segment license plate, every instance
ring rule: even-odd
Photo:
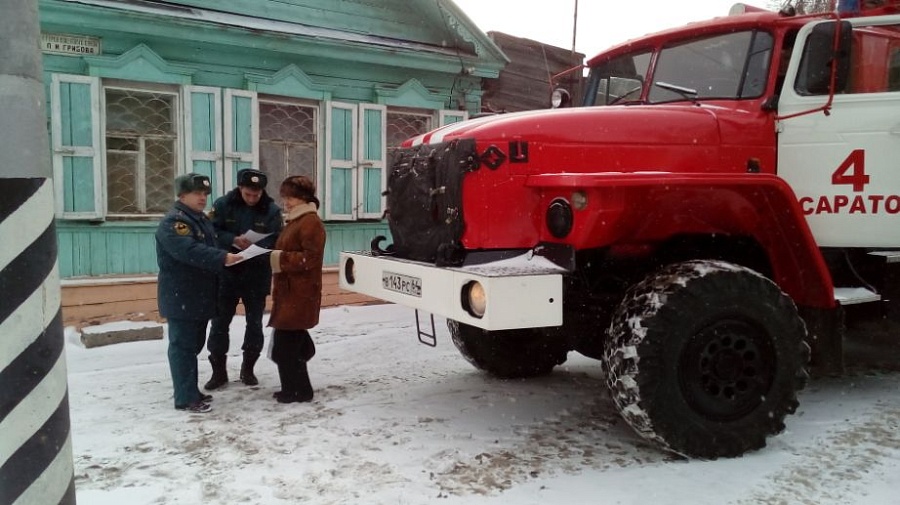
[[[422,297],[422,286],[421,279],[416,277],[390,272],[383,272],[382,280],[384,289],[415,297]]]

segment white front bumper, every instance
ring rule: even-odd
[[[366,252],[340,252],[339,286],[343,289],[428,312],[487,330],[495,330],[555,326],[562,325],[562,276],[559,270],[536,267],[492,272],[488,269],[440,268],[431,264],[405,260],[387,256],[374,256]],[[464,308],[461,294],[465,286],[472,281],[480,282],[485,289],[487,303],[485,313],[481,318],[474,317]],[[349,265],[352,265],[354,282],[350,282],[348,278]],[[389,286],[388,278],[403,281]],[[398,288],[407,292],[398,292]]]

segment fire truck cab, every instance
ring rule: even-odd
[[[784,419],[798,407],[797,393],[807,382],[809,364],[826,374],[842,371],[842,342],[848,331],[889,331],[900,319],[900,227],[895,227],[900,204],[900,104],[900,9],[895,2],[869,2],[864,6],[842,1],[833,12],[799,16],[789,8],[776,13],[736,5],[731,15],[654,34],[613,47],[589,60],[586,92],[575,107],[482,117],[450,125],[407,141],[394,157],[388,176],[388,217],[392,238],[376,237],[371,251],[341,253],[341,287],[447,318],[453,343],[474,366],[499,377],[527,377],[548,373],[574,351],[601,360],[612,398],[624,418],[640,434],[666,450],[697,458],[730,457],[763,447],[768,436],[784,430]]]

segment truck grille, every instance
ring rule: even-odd
[[[396,151],[392,159],[388,182],[387,206],[389,227],[393,238],[392,252],[398,257],[444,265],[458,265],[464,258],[460,242],[464,227],[464,219],[462,213],[462,181],[465,174],[476,166],[475,140],[456,140],[446,143],[414,146]]]

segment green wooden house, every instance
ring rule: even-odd
[[[336,265],[339,251],[365,249],[374,235],[389,235],[383,216],[386,162],[392,149],[405,139],[444,124],[459,121],[480,110],[483,79],[496,77],[509,60],[450,0],[39,0],[42,50],[55,185],[60,277],[64,279],[109,279],[157,273],[154,237],[156,224],[174,200],[173,179],[191,170],[210,176],[216,198],[234,187],[236,171],[249,166],[269,174],[271,194],[286,175],[304,174],[316,179],[328,234],[326,264]]]

